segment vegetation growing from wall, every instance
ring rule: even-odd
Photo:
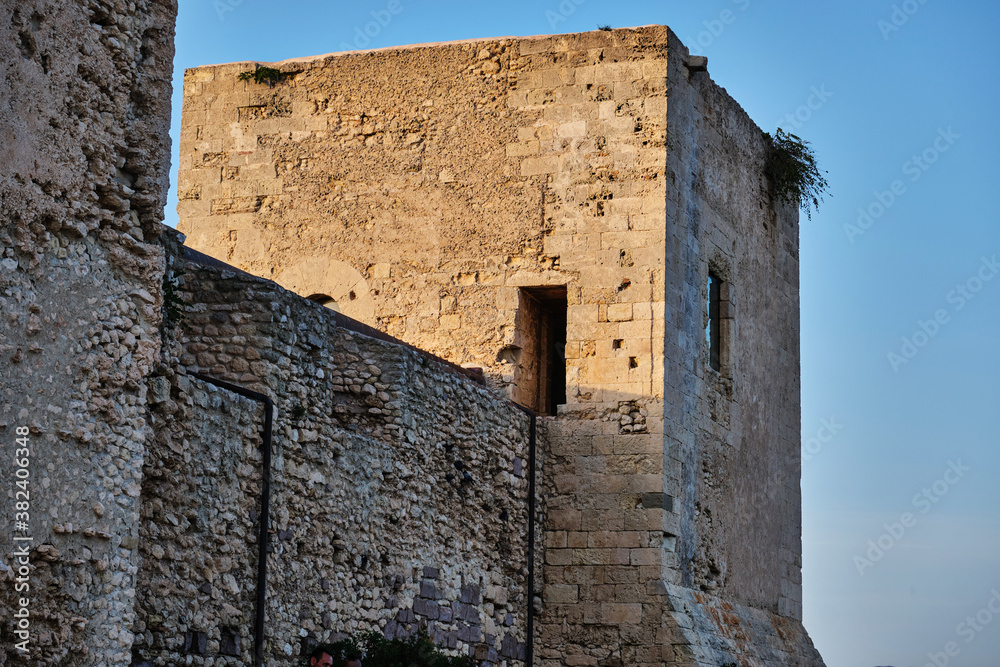
[[[828,189],[828,183],[819,168],[814,153],[808,142],[793,134],[779,128],[773,136],[768,133],[764,135],[770,145],[765,170],[774,198],[786,203],[794,203],[805,210],[810,220],[813,209],[817,209]]]
[[[334,659],[334,664],[339,664],[340,660],[363,656],[364,667],[475,667],[475,661],[470,656],[454,657],[445,655],[434,645],[425,629],[421,628],[416,634],[405,638],[389,639],[377,632],[371,631],[324,646],[327,651]],[[309,659],[305,659],[302,664],[307,665]]]
[[[256,84],[266,83],[270,88],[285,78],[286,74],[277,69],[258,65],[254,70],[248,70],[241,73],[237,78],[241,81],[247,81],[252,79]]]
[[[190,304],[180,296],[178,280],[168,272],[163,275],[162,285],[164,297],[163,302],[164,321],[167,325],[172,326],[182,322],[186,307]]]

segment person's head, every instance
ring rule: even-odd
[[[309,659],[309,667],[334,667],[334,659],[330,647],[323,645],[319,645],[312,650]]]
[[[314,647],[309,654],[309,667],[361,667],[361,655],[351,648],[344,649],[340,647],[340,642],[334,645],[326,644],[320,644]]]
[[[361,654],[351,651],[344,651],[341,667],[362,667],[361,658]]]

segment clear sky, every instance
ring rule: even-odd
[[[1000,228],[996,203],[1000,141],[997,118],[1000,99],[1000,4],[969,0],[846,0],[835,2],[741,0],[618,2],[595,0],[476,2],[395,1],[401,9],[364,44],[358,35],[391,0],[325,1],[293,0],[180,0],[172,135],[176,144],[183,68],[243,60],[271,61],[356,48],[501,36],[586,31],[599,26],[670,25],[694,53],[709,56],[709,71],[766,131],[781,125],[810,141],[828,175],[832,196],[801,228],[803,441],[811,451],[803,463],[804,597],[806,626],[830,667],[945,667],[997,667],[1000,663],[1000,612],[1000,562],[999,346],[1000,310]],[[176,225],[176,196],[172,188],[166,222]]]

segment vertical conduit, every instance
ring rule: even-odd
[[[265,409],[262,451],[262,482],[260,504],[260,523],[258,539],[258,560],[256,590],[256,614],[254,630],[254,667],[263,667],[265,605],[266,597],[268,536],[269,520],[269,507],[272,437],[273,401],[266,395],[198,373],[192,373],[193,377],[263,404]],[[531,442],[534,443],[534,419],[532,419],[532,427]],[[531,567],[529,563],[529,581],[531,578]],[[529,486],[534,485],[532,476]]]
[[[268,539],[270,482],[272,443],[273,401],[266,395],[198,373],[191,373],[195,378],[264,404],[265,414],[262,453],[262,486],[260,503],[261,511],[258,541],[258,558],[256,614],[254,636],[254,663],[256,667],[263,667],[264,633],[264,617],[266,597],[266,574]],[[536,414],[532,410],[513,403],[530,418],[528,462],[528,534],[527,562],[528,574],[526,602],[527,608],[525,663],[527,667],[533,666],[534,623],[534,593],[536,494]]]
[[[527,583],[527,617],[525,661],[526,667],[532,667],[533,661],[534,621],[534,585],[536,504],[535,499],[536,477],[535,473],[536,459],[536,412],[517,403],[510,404],[524,412],[530,419],[529,433],[528,470],[529,487],[528,492],[528,525],[527,566],[528,570]]]
[[[535,521],[535,488],[536,416],[533,412],[529,412],[530,420],[529,449],[529,487],[528,510],[529,515],[528,532],[528,590],[527,601],[528,605],[527,626],[526,632],[527,636],[525,656],[525,663],[527,667],[532,667],[533,663],[534,602]]]

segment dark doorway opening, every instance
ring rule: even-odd
[[[514,400],[542,414],[556,415],[557,406],[566,403],[566,359],[565,355],[568,305],[566,286],[548,287],[525,287],[520,289],[518,314],[516,326],[522,352],[517,375]]]

